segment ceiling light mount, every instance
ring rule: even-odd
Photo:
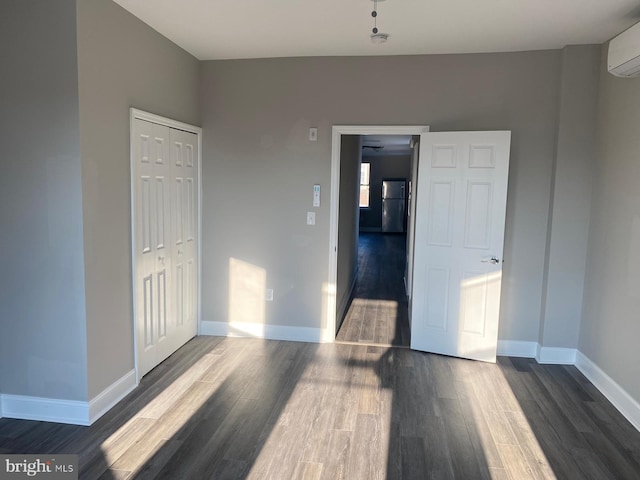
[[[389,35],[385,33],[375,33],[377,34],[372,34],[370,37],[372,42],[376,44],[381,44],[387,42]]]
[[[381,2],[385,0],[372,0],[374,3],[374,8],[370,15],[374,18],[374,23],[370,37],[373,43],[379,44],[384,43],[388,40],[389,34],[379,32],[377,25],[377,19],[378,15],[377,6],[378,2]]]

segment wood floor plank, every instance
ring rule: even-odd
[[[511,411],[505,413],[516,439],[529,466],[534,478],[541,479],[554,478],[554,473],[538,441],[533,433],[527,420],[523,413]]]
[[[521,480],[535,480],[534,475],[522,451],[518,445],[514,445],[498,444],[497,447],[502,459],[504,465],[511,478]]]
[[[227,460],[223,459],[214,466],[209,480],[239,480],[245,478],[248,468],[247,462]]]
[[[470,440],[479,465],[485,464],[490,468],[503,468],[502,461],[481,407],[470,382],[456,382],[457,389],[461,412],[470,435]]]
[[[319,480],[322,478],[323,464],[319,463],[302,462],[298,462],[298,463],[292,477],[291,476],[292,480]]]
[[[154,420],[145,418],[134,418],[120,429],[102,444],[99,450],[93,450],[81,452],[79,459],[79,467],[85,474],[88,478],[95,478],[101,475],[125,452],[145,435],[154,424]]]
[[[171,439],[166,441],[161,441],[157,444],[156,448],[159,453],[137,466],[132,475],[136,480],[149,480],[157,478],[164,469],[168,462],[174,461],[173,456],[174,454],[182,444],[182,440]]]
[[[425,473],[423,478],[454,479],[455,477],[448,445],[444,418],[440,416],[428,416],[423,418],[425,434],[424,438],[426,455],[425,460]]]
[[[352,432],[337,430],[330,430],[328,437],[328,447],[326,453],[322,458],[324,459],[322,474],[321,476],[322,480],[346,479],[346,466],[350,453],[352,437]]]
[[[142,441],[138,441],[127,450],[113,463],[112,467],[118,469],[136,471],[153,458],[158,451],[162,451],[163,455],[167,454],[167,442],[175,438],[179,440],[169,446],[177,448],[182,442],[178,437],[185,438],[197,426],[197,422],[189,422],[190,418],[197,414],[200,409],[215,393],[217,386],[208,383],[196,381],[161,418],[157,420],[149,430]]]
[[[151,418],[156,419],[163,415],[177,400],[189,386],[195,381],[199,380],[212,364],[214,364],[219,358],[215,355],[208,354],[201,357],[193,366],[159,394],[138,413],[138,417]]]
[[[595,401],[586,404],[586,413],[591,416],[598,426],[600,431],[614,444],[617,449],[636,469],[640,470],[640,437],[635,433],[637,432],[624,417],[609,404],[604,404]]]
[[[568,393],[572,391],[561,387],[567,384],[567,381],[561,382],[561,379],[555,379],[553,366],[541,365],[536,365],[532,367],[533,371],[544,385],[551,396],[559,407],[565,414],[567,418],[578,431],[583,432],[592,432],[597,428],[594,423],[584,411],[580,408],[575,408],[583,401],[579,398],[572,398]],[[559,372],[560,370],[554,370]]]
[[[490,475],[492,480],[512,480],[506,470],[502,468],[494,468],[492,467],[488,470],[490,470]]]
[[[380,414],[381,402],[381,380],[376,371],[376,366],[377,356],[367,354],[364,369],[363,380],[360,386],[361,391],[358,408],[358,413],[376,415]]]
[[[423,437],[400,437],[401,465],[402,478],[422,478],[427,470],[427,465],[426,458],[428,454]]]
[[[590,432],[581,433],[591,448],[591,450],[600,461],[613,475],[617,479],[627,479],[631,480],[640,478],[638,471],[612,443],[605,436]]]
[[[571,452],[572,458],[574,458],[577,466],[578,467],[574,474],[575,478],[582,480],[616,480],[620,478],[613,474],[594,453],[590,448],[583,448],[577,449],[573,448]]]
[[[352,346],[350,357],[346,362],[347,375],[345,378],[345,387],[343,391],[342,400],[336,408],[332,429],[354,431],[359,407],[361,392],[360,387],[364,379],[364,367],[366,364],[366,347],[362,346]]]
[[[122,470],[112,469],[108,469],[97,479],[102,480],[129,480],[132,476],[132,472]]]
[[[358,414],[354,434],[354,439],[347,464],[345,479],[353,478],[384,479],[386,472],[386,452],[382,450],[381,446],[382,440],[380,434],[382,427],[379,419],[375,415],[363,414]]]
[[[578,433],[561,427],[557,430],[547,416],[550,412],[550,404],[541,405],[529,393],[528,383],[535,383],[537,379],[532,371],[502,370],[515,391],[522,392],[518,397],[518,401],[527,420],[531,433],[539,444],[547,460],[558,478],[573,478],[579,470],[578,464],[569,443],[564,440],[564,435],[577,435]]]
[[[485,479],[489,480],[489,473],[487,460],[481,455],[474,455],[478,442],[478,436],[475,425],[468,425],[465,421],[458,399],[451,400],[442,397],[439,401],[441,405],[442,417],[446,419],[444,423],[446,436],[450,454],[451,464],[456,478],[472,478]],[[472,441],[471,436],[476,437]]]

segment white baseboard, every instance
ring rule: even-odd
[[[576,361],[576,349],[569,348],[543,347],[539,343],[530,341],[498,340],[497,354],[500,356],[506,356],[530,358],[535,358],[538,363],[543,364],[553,364],[574,365]]]
[[[18,419],[43,421],[87,426],[90,425],[89,416],[89,407],[88,402],[45,398],[18,395],[2,394],[0,397],[4,417]]]
[[[552,364],[571,365],[575,365],[577,349],[571,348],[547,347],[539,346],[536,356],[536,361],[540,364]]]
[[[257,323],[232,323],[208,321],[202,321],[200,327],[200,334],[203,335],[235,337],[248,337],[270,339],[275,340],[298,341],[314,343],[319,343],[326,342],[327,334],[324,329],[307,327],[299,327],[275,325],[268,325]]]
[[[135,370],[132,370],[114,383],[89,402],[6,394],[0,394],[0,410],[4,417],[17,419],[43,421],[68,424],[88,426],[93,423],[135,388]]]
[[[636,429],[640,432],[640,403],[631,397],[627,392],[592,361],[582,353],[577,351],[575,365],[596,388],[605,395],[605,396]]]
[[[91,425],[108,411],[133,390],[137,386],[135,369],[133,369],[108,387],[95,397],[89,403],[89,417]]]
[[[530,358],[535,358],[536,356],[538,346],[537,342],[510,340],[498,340],[497,355],[502,356],[506,356]]]

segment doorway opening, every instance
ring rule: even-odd
[[[358,241],[358,266],[356,282],[335,340],[341,343],[352,343],[385,347],[392,346],[409,348],[410,344],[410,335],[407,297],[404,286],[404,269],[406,254],[406,233],[361,232]]]
[[[354,126],[350,127],[334,127],[332,165],[332,207],[331,236],[333,243],[330,273],[336,281],[335,304],[329,311],[328,327],[337,342],[381,346],[410,347],[410,281],[413,227],[411,190],[415,185],[417,169],[417,153],[414,157],[414,136],[429,130],[427,126]]]

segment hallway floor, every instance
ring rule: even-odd
[[[338,342],[385,346],[395,346],[410,347],[410,333],[408,319],[408,307],[404,284],[404,273],[406,257],[406,236],[401,234],[361,233],[359,238],[357,279],[350,306],[336,338]]]

